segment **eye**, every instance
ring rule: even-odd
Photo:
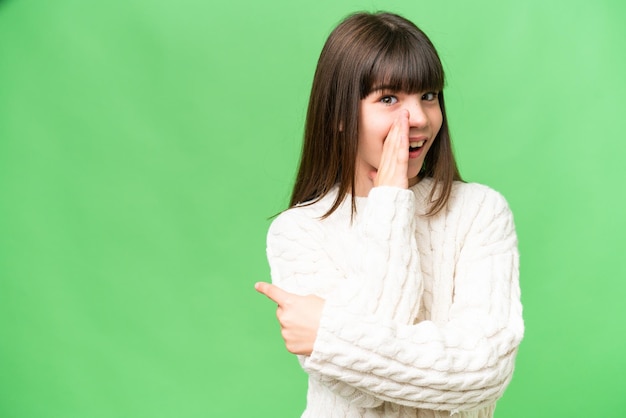
[[[429,92],[422,95],[422,100],[431,101],[433,101],[437,99],[438,97],[438,92]]]
[[[380,102],[386,105],[392,105],[398,102],[398,100],[396,96],[390,95],[385,95],[380,98]]]

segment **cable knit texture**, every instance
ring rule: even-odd
[[[487,186],[455,182],[447,207],[435,216],[427,217],[428,197],[434,181],[425,179],[408,190],[389,187],[374,187],[367,198],[357,198],[357,214],[351,223],[351,203],[349,198],[328,218],[320,220],[336,197],[335,191],[314,204],[286,210],[274,220],[268,233],[267,250],[273,282],[288,291],[302,295],[314,294],[326,299],[313,354],[298,359],[309,376],[307,407],[302,416],[315,418],[376,417],[405,417],[436,418],[454,415],[461,418],[493,418],[496,400],[501,397],[513,374],[515,356],[523,334],[522,308],[520,301],[517,242],[511,213],[503,197]]]

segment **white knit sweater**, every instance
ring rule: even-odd
[[[268,232],[267,249],[273,283],[288,291],[303,295],[314,294],[326,299],[312,355],[299,358],[309,377],[307,404],[303,417],[323,418],[340,417],[447,417],[453,414],[458,417],[484,418],[493,416],[496,400],[501,397],[512,376],[517,349],[523,334],[522,307],[520,301],[517,242],[511,213],[503,197],[488,187],[476,184],[455,183],[446,209],[431,218],[424,215],[428,207],[427,197],[433,184],[432,179],[425,179],[408,190],[386,187],[373,188],[367,198],[357,198],[357,214],[351,224],[351,202],[349,196],[329,218],[319,220],[335,199],[335,191],[312,205],[288,209],[275,219]]]

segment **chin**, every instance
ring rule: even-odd
[[[421,164],[420,166],[416,168],[410,167],[407,173],[407,178],[410,180],[418,176],[419,173],[421,168]]]

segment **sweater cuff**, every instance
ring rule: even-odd
[[[384,186],[379,186],[371,189],[368,196],[367,205],[363,222],[363,231],[366,236],[376,239],[385,240],[392,239],[396,233],[402,234],[404,228],[409,226],[414,218],[415,214],[415,195],[411,190],[396,187]]]

